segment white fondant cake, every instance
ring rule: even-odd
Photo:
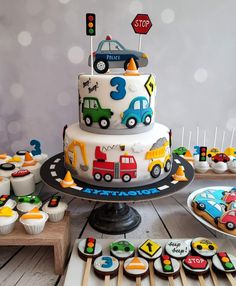
[[[117,74],[107,74],[103,75],[80,75],[78,87],[79,89],[79,122],[68,127],[63,131],[64,141],[65,163],[66,168],[71,171],[73,177],[85,182],[96,186],[111,187],[136,187],[154,183],[161,180],[169,174],[172,165],[171,150],[171,133],[168,128],[160,124],[154,123],[155,113],[155,100],[156,90],[155,77],[151,74],[130,76]]]

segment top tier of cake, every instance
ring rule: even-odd
[[[156,88],[154,75],[150,74],[133,76],[108,74],[104,75],[84,75],[79,75],[79,83],[78,87],[79,95],[79,122],[81,129],[89,132],[103,134],[114,134],[118,135],[143,133],[151,129],[154,123],[155,111],[155,102]]]

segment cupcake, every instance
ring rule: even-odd
[[[24,227],[27,233],[33,235],[41,233],[44,230],[45,224],[48,219],[48,214],[39,210],[38,208],[35,208],[20,217],[20,222]]]
[[[16,201],[12,199],[11,199],[9,195],[1,195],[0,198],[0,208],[7,207],[11,208],[9,209],[14,209],[16,205]]]
[[[23,163],[23,159],[19,156],[15,155],[12,157],[8,160],[7,159],[7,163],[11,163],[15,165],[16,168],[21,168]]]
[[[25,169],[22,169],[18,171],[11,174],[11,178],[10,179],[14,193],[17,196],[26,196],[31,194],[35,191],[35,187],[34,176],[30,171]]]
[[[14,211],[10,208],[6,206],[0,208],[0,235],[6,235],[12,232],[14,228],[16,220],[17,220],[19,215],[18,214],[16,211]]]
[[[226,164],[228,164],[228,168],[231,173],[236,173],[236,158],[234,157],[235,158],[231,160]]]
[[[18,197],[17,209],[21,212],[24,213],[28,212],[35,208],[35,207],[40,208],[42,205],[42,203],[39,197],[37,196],[24,196],[22,197]]]
[[[211,165],[213,172],[218,173],[216,174],[220,174],[226,172],[228,168],[227,163],[223,162],[219,162],[215,163],[216,162],[212,161]]]
[[[30,154],[31,153],[26,153],[25,156],[25,160],[22,166],[27,169],[32,173],[34,174],[34,179],[36,184],[40,182],[41,180],[40,172],[41,164],[34,159]]]
[[[10,180],[8,178],[0,177],[0,196],[5,195],[10,195]]]
[[[11,174],[16,171],[18,170],[15,166],[14,164],[10,163],[2,163],[4,164],[0,164],[0,175],[1,177],[10,178]]]
[[[42,166],[44,162],[48,159],[48,155],[44,153],[39,154],[41,155],[34,155],[33,158],[37,161],[38,161]]]
[[[206,161],[196,161],[195,164],[195,171],[198,173],[206,173],[209,169],[210,168],[208,162]]]
[[[49,215],[49,221],[53,222],[57,222],[62,220],[64,216],[66,210],[68,206],[65,202],[61,202],[61,197],[59,196],[53,196],[41,209]]]

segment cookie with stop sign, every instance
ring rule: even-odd
[[[183,266],[186,271],[192,274],[199,275],[201,275],[207,273],[209,270],[209,266],[208,261],[200,256],[196,256],[188,255],[183,261]]]

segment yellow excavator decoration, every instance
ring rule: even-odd
[[[86,147],[85,143],[78,141],[74,140],[66,147],[65,148],[65,160],[66,164],[71,165],[72,165],[73,168],[76,169],[77,159],[77,152],[76,147],[79,147],[81,152],[82,157],[84,164],[80,164],[80,169],[84,171],[86,171],[89,169],[88,164],[88,162],[86,152]],[[71,161],[69,154],[70,153],[71,153],[73,157]]]

